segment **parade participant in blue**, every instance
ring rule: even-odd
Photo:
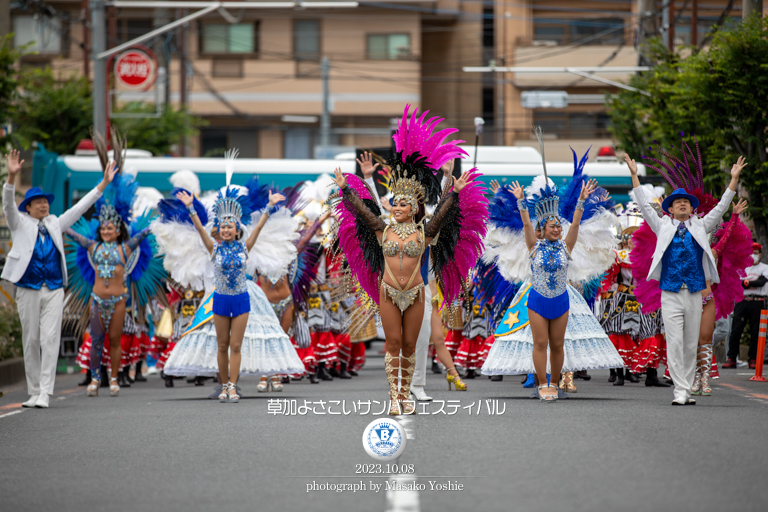
[[[100,383],[100,371],[105,343],[109,343],[111,370],[109,386],[111,396],[118,396],[120,388],[118,381],[122,349],[121,340],[127,306],[131,307],[137,321],[141,324],[147,320],[143,314],[150,299],[163,292],[163,283],[168,276],[162,268],[162,262],[154,257],[156,245],[148,230],[152,215],[149,211],[133,219],[131,209],[139,185],[130,174],[122,174],[124,141],[113,128],[112,144],[115,150],[116,164],[118,172],[95,205],[98,217],[89,221],[81,220],[65,232],[77,245],[67,255],[68,270],[73,277],[67,289],[67,315],[75,320],[75,331],[78,338],[89,324],[91,339],[89,358],[92,381],[87,388],[87,396],[97,396]],[[107,161],[106,144],[102,142],[95,145],[102,163]],[[102,140],[98,134],[93,135],[96,142]]]
[[[213,240],[199,218],[193,195],[185,191],[179,191],[176,196],[187,208],[194,225],[214,263],[215,288],[212,304],[213,318],[218,340],[218,364],[221,377],[229,375],[229,381],[219,396],[219,402],[238,403],[240,397],[236,390],[241,360],[241,346],[246,332],[251,305],[248,291],[246,265],[248,256],[270,215],[271,208],[286,197],[268,191],[269,201],[258,223],[243,242],[246,232],[241,221],[244,215],[250,216],[251,212],[247,201],[241,200],[248,195],[240,195],[235,188],[230,187],[237,150],[230,150],[227,154],[226,179],[226,189],[220,192],[214,207],[215,223],[222,240],[221,244]]]
[[[578,160],[574,151],[574,176],[570,183],[558,190],[546,175],[535,178],[528,190],[528,199],[520,184],[499,189],[491,204],[491,228],[485,241],[487,249],[482,261],[496,266],[501,276],[511,284],[519,285],[518,291],[496,327],[495,341],[482,368],[483,373],[489,375],[508,375],[536,373],[540,383],[538,397],[550,403],[558,398],[556,385],[562,371],[622,367],[622,361],[583,297],[568,281],[574,282],[586,290],[592,289],[613,262],[615,239],[612,229],[616,217],[610,210],[612,203],[605,193],[583,171],[588,155]],[[547,348],[552,353],[549,362],[552,385],[547,385]],[[540,228],[541,238],[537,238],[533,222]],[[508,287],[500,287],[500,296],[508,294]]]
[[[71,226],[99,199],[117,171],[114,163],[104,163],[104,177],[98,185],[70,209],[58,217],[49,214],[54,197],[35,186],[28,190],[22,203],[17,207],[15,201],[15,185],[24,160],[19,161],[19,151],[12,150],[6,156],[8,171],[7,181],[3,190],[3,209],[7,225],[10,230],[13,246],[3,267],[2,278],[15,284],[17,305],[22,328],[22,338],[27,387],[30,398],[22,406],[45,408],[49,407],[49,397],[53,394],[59,348],[64,298],[64,288],[69,284],[62,232]]]
[[[702,297],[710,293],[707,283],[714,285],[720,282],[716,259],[713,255],[708,237],[717,227],[723,215],[728,209],[735,194],[741,170],[747,165],[742,156],[732,168],[730,184],[718,204],[703,217],[694,215],[700,199],[679,187],[662,202],[662,210],[669,215],[660,218],[647,201],[637,175],[637,167],[634,160],[624,155],[630,170],[636,199],[644,220],[656,235],[657,239],[647,279],[658,281],[661,292],[661,310],[666,331],[668,368],[674,384],[674,398],[671,405],[695,405],[695,400],[691,398],[696,370],[696,361],[702,313]],[[688,172],[683,183],[694,183],[694,177]],[[684,167],[682,162],[673,160],[676,166]],[[698,167],[699,175],[703,171]]]

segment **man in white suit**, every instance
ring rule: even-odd
[[[100,184],[69,210],[58,217],[49,214],[50,205],[54,199],[53,195],[45,193],[37,187],[31,188],[17,209],[15,199],[15,182],[24,162],[19,160],[19,152],[13,149],[6,157],[8,168],[8,178],[3,191],[3,210],[13,243],[1,276],[16,285],[16,300],[22,327],[23,350],[28,391],[30,399],[21,405],[25,407],[47,408],[54,389],[55,372],[59,349],[64,293],[64,289],[67,285],[67,272],[62,232],[74,224],[99,198],[116,173],[114,164],[110,163]]]
[[[698,205],[698,199],[681,188],[676,190],[663,201],[662,209],[671,216],[659,217],[646,198],[637,176],[637,167],[634,160],[625,154],[625,159],[630,169],[635,196],[644,220],[657,235],[657,242],[647,280],[658,280],[661,291],[661,310],[666,332],[668,368],[674,384],[674,399],[671,405],[695,405],[691,392],[696,366],[696,356],[702,312],[702,295],[709,280],[713,284],[719,282],[716,264],[707,237],[716,227],[723,215],[728,209],[735,194],[741,170],[746,166],[745,160],[741,156],[731,171],[731,180],[728,188],[719,202],[705,217],[700,218],[692,214]]]

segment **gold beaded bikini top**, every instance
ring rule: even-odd
[[[382,235],[382,240],[385,240],[387,235],[390,230],[394,232],[402,239],[404,239],[411,234],[418,231],[417,240],[411,240],[405,243],[401,246],[399,242],[395,240],[387,240],[382,243],[383,254],[387,257],[392,257],[399,256],[400,262],[400,271],[402,267],[403,254],[412,258],[417,258],[424,252],[424,229],[423,224],[416,224],[410,223],[408,224],[398,224],[386,226]],[[399,228],[407,225],[406,229]]]

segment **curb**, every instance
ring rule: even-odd
[[[23,357],[0,361],[0,386],[9,386],[25,379],[26,378],[25,373],[24,361]]]

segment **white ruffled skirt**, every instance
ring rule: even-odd
[[[597,369],[624,368],[624,362],[584,299],[573,286],[567,285],[570,304],[568,322],[565,335],[563,372]],[[482,373],[488,375],[514,375],[535,373],[532,356],[533,350],[533,340],[530,325],[516,331],[496,338],[482,367]],[[528,292],[529,287],[523,284],[511,304],[526,300],[522,295]],[[547,371],[550,372],[548,357]]]
[[[247,287],[250,303],[250,311],[245,334],[241,348],[241,358],[240,375],[268,376],[278,374],[303,374],[305,370],[304,366],[290,340],[283,330],[270,304],[261,288],[255,282],[248,280]],[[218,343],[213,319],[200,328],[181,338],[173,350],[164,368],[165,374],[177,376],[193,375],[202,376],[214,376],[218,371],[217,353]]]

